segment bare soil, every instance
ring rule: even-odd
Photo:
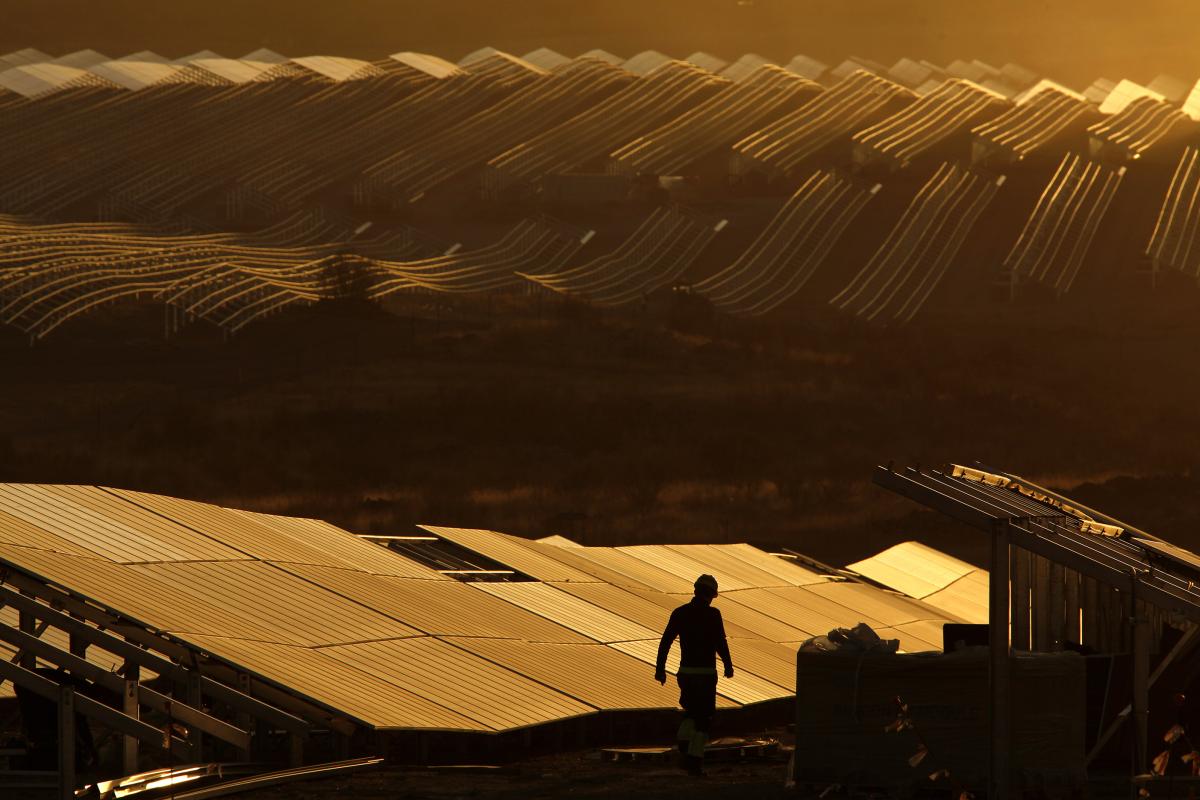
[[[353,797],[359,800],[379,800],[403,797],[437,800],[484,797],[506,800],[572,797],[634,797],[652,800],[682,798],[701,800],[733,797],[796,798],[798,793],[785,789],[786,757],[707,765],[705,777],[695,778],[670,765],[653,762],[613,763],[599,760],[597,752],[565,754],[526,761],[507,767],[452,768],[434,769],[408,768],[383,769],[339,778],[305,782],[256,791],[242,796],[256,800],[316,800],[332,797]]]
[[[842,320],[803,319],[758,325],[726,320],[683,331],[652,311],[602,316],[569,306],[456,321],[395,315],[370,307],[317,306],[269,320],[229,343],[199,326],[168,342],[161,339],[161,309],[119,308],[86,320],[32,349],[9,331],[0,331],[0,480],[105,484],[173,494],[260,510],[325,518],[359,532],[398,533],[422,523],[492,528],[534,537],[557,533],[591,544],[742,541],[793,548],[839,565],[912,537],[979,563],[986,556],[982,537],[871,485],[875,465],[981,461],[1066,491],[1077,499],[1187,547],[1200,548],[1200,497],[1193,471],[1200,445],[1195,406],[1200,387],[1194,347],[1200,335],[1200,292],[1168,293],[1141,287],[1126,308],[1075,303],[1049,313],[1003,304],[932,312],[905,329],[877,329]]]

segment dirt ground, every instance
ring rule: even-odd
[[[404,533],[419,523],[491,528],[533,537],[559,533],[589,544],[744,541],[791,548],[839,565],[912,537],[977,562],[985,558],[983,538],[870,484],[875,465],[981,461],[1067,491],[1078,500],[1187,547],[1200,547],[1200,496],[1194,471],[1200,443],[1194,400],[1200,389],[1194,356],[1200,325],[1196,312],[1124,314],[1118,325],[1004,310],[995,323],[933,316],[906,329],[881,331],[848,324],[799,322],[770,330],[733,324],[707,333],[683,333],[657,321],[622,317],[497,319],[475,328],[443,323],[415,329],[405,317],[314,308],[271,320],[227,345],[214,333],[168,342],[156,337],[157,311],[117,307],[32,350],[12,331],[0,331],[5,386],[0,395],[0,481],[102,484],[159,492],[271,512],[321,517],[362,533]]]
[[[710,763],[703,778],[694,778],[668,764],[652,762],[614,763],[600,760],[596,751],[541,758],[506,767],[446,768],[388,768],[343,777],[294,784],[252,792],[241,796],[255,800],[323,800],[334,797],[352,797],[358,800],[389,800],[399,798],[441,800],[482,797],[506,800],[570,797],[634,797],[648,800],[728,798],[732,796],[757,798],[761,800],[799,796],[785,787],[786,755],[735,763]]]

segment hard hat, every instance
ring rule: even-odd
[[[694,587],[697,593],[705,593],[715,597],[718,593],[718,583],[714,576],[707,574],[702,574],[695,582]]]

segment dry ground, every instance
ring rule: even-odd
[[[500,768],[428,769],[393,768],[257,791],[243,796],[257,800],[320,800],[333,797],[351,797],[361,800],[390,800],[397,798],[452,800],[487,797],[497,800],[536,800],[565,797],[589,798],[634,797],[649,800],[705,800],[730,797],[797,798],[797,793],[785,790],[786,760],[782,758],[726,764],[709,764],[705,778],[693,778],[668,765],[653,763],[611,763],[598,760],[595,752],[566,754],[536,759]]]
[[[199,327],[168,343],[161,340],[159,312],[122,310],[81,322],[36,348],[0,330],[0,481],[98,483],[168,493],[269,511],[323,517],[360,532],[404,532],[417,522],[494,528],[535,537],[557,532],[594,544],[745,541],[790,547],[842,564],[906,538],[918,538],[972,560],[984,558],[982,538],[870,485],[875,464],[980,460],[1072,492],[1078,499],[1187,546],[1200,547],[1200,502],[1192,472],[1200,446],[1195,406],[1200,386],[1195,357],[1200,315],[1183,305],[1176,309],[1041,313],[1002,308],[958,317],[939,312],[904,330],[876,330],[839,320],[806,320],[770,327],[725,321],[677,329],[656,315],[602,316],[561,308],[537,315],[498,315],[472,324],[412,320],[368,308],[319,307],[275,318],[227,344]]]

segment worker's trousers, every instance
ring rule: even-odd
[[[677,735],[681,752],[693,758],[699,758],[703,756],[712,718],[715,712],[717,677],[716,669],[693,668],[681,667],[677,675],[677,679],[680,690],[680,704],[685,714]]]

